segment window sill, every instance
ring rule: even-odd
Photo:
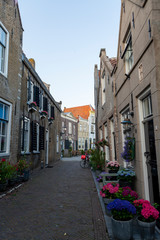
[[[33,154],[40,154],[40,151],[33,151]]]
[[[30,152],[21,152],[21,155],[30,155],[32,153]]]
[[[11,155],[8,153],[0,153],[0,157],[9,157]]]

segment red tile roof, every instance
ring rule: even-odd
[[[85,119],[88,119],[89,115],[90,110],[91,111],[95,111],[93,107],[90,105],[84,105],[86,106],[81,106],[69,108],[64,108],[64,112],[63,110],[64,113],[68,112],[72,112],[73,115],[78,119],[79,116]]]

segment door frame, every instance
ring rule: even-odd
[[[46,134],[45,138],[46,136],[45,141],[46,139],[45,144],[46,142],[45,147],[46,145],[45,154],[45,163],[46,167],[48,164],[48,160],[49,146],[49,131],[50,130],[46,129],[46,133],[45,136]]]
[[[146,151],[145,134],[144,125],[143,120],[144,122],[143,111],[143,103],[142,101],[151,91],[149,87],[143,94],[142,93],[138,99],[139,118],[139,128],[140,132],[141,148],[141,154],[143,170],[144,182],[144,187],[145,199],[150,201],[149,184],[148,174],[148,170],[147,166],[146,161],[147,160],[144,154]]]

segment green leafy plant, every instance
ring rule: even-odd
[[[117,172],[118,176],[118,179],[121,180],[131,183],[132,183],[135,177],[135,172],[129,169],[124,168],[122,169]]]
[[[4,184],[5,183],[6,183],[9,178],[9,168],[10,164],[5,160],[7,159],[1,159],[0,164],[0,183]]]
[[[19,175],[22,175],[25,169],[26,171],[29,167],[29,164],[27,163],[25,159],[20,159],[17,164],[18,172]]]
[[[91,151],[91,153],[90,162],[91,166],[93,169],[94,170],[103,170],[105,167],[105,153],[98,148]]]

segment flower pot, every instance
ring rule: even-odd
[[[8,182],[4,183],[0,183],[0,192],[2,192],[6,190],[8,183]]]
[[[110,218],[112,214],[110,213],[112,212],[107,209],[107,205],[111,202],[115,200],[116,199],[113,199],[103,198],[103,201],[105,205],[105,209],[107,216],[110,216]]]
[[[24,170],[23,177],[23,181],[28,181],[29,179],[30,174],[29,170]]]
[[[116,240],[130,240],[132,239],[133,225],[133,219],[126,221],[120,221],[116,220],[112,217],[111,216],[112,227],[112,231],[113,235]]]
[[[14,186],[17,182],[17,177],[15,178],[9,179],[8,183],[10,187],[11,185],[11,187]]]
[[[119,179],[119,185],[120,187],[124,187],[129,186],[132,190],[133,188],[133,183],[128,182],[124,180]]]
[[[156,224],[156,220],[153,222],[146,222],[140,221],[138,218],[138,223],[140,231],[141,239],[146,240],[154,240],[155,228]]]
[[[117,170],[111,170],[111,169],[107,171],[110,173],[117,173],[119,171]]]

